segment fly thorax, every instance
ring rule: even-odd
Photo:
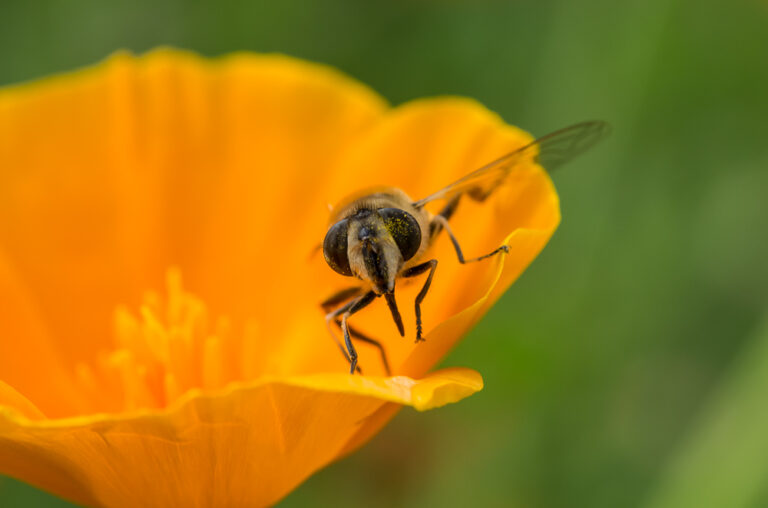
[[[384,220],[376,211],[368,210],[362,210],[350,219],[348,234],[348,251],[351,271],[360,279],[370,281],[376,294],[390,293],[394,291],[396,277],[403,263],[403,257],[396,243],[385,226]]]

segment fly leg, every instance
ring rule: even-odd
[[[353,328],[347,323],[347,329],[351,337],[357,340],[373,345],[379,350],[383,367],[387,376],[391,376],[391,372],[386,352],[382,344],[377,340],[372,338]],[[342,326],[342,321],[338,319],[334,322],[340,327]],[[362,372],[358,366],[357,368],[357,372],[362,374]]]
[[[363,288],[358,286],[348,287],[335,293],[320,303],[321,308],[327,313],[331,311],[336,306],[351,299],[351,298],[360,294]]]
[[[362,287],[349,287],[338,292],[321,302],[321,306],[326,313],[326,324],[329,333],[341,351],[344,357],[352,364],[352,360],[346,349],[337,338],[334,332],[331,328],[331,321],[342,329],[342,319],[338,317],[352,307],[352,302],[349,302],[335,311],[331,311],[334,306],[359,295],[362,291]],[[347,324],[347,329],[350,336],[356,340],[370,344],[374,346],[379,350],[383,367],[387,375],[390,376],[391,372],[386,352],[382,344],[377,340],[370,337]],[[355,370],[362,375],[362,371],[358,365]]]
[[[460,194],[448,200],[448,202],[440,212],[430,223],[430,238],[432,242],[443,229],[443,224],[441,220],[435,220],[438,216],[445,220],[449,220],[457,208],[462,194]]]
[[[433,276],[437,266],[438,261],[435,258],[424,263],[412,267],[406,270],[402,273],[402,277],[407,278],[417,276],[429,270],[429,274],[421,290],[416,297],[415,302],[415,309],[417,333],[415,342],[419,342],[424,340],[422,336],[421,304],[425,297],[430,287]]]
[[[339,291],[320,303],[321,308],[326,312],[325,320],[327,329],[329,334],[338,347],[345,359],[351,364],[352,362],[344,346],[339,340],[331,327],[331,322],[338,322],[338,316],[343,313],[351,307],[352,303],[347,301],[359,294],[363,289],[359,287],[351,287]],[[345,301],[349,302],[335,310],[332,310],[334,306],[338,305]],[[360,371],[359,367],[357,370]]]
[[[433,223],[438,222],[442,228],[444,228],[449,236],[457,255],[459,262],[462,264],[479,261],[493,256],[502,252],[507,253],[509,252],[509,248],[506,244],[501,246],[489,253],[475,258],[467,259],[464,258],[461,248],[448,222],[447,218],[441,215],[436,215],[433,219]]]
[[[345,343],[349,354],[350,366],[350,374],[354,374],[356,370],[358,355],[352,343],[347,322],[350,316],[369,305],[377,296],[374,291],[370,291],[365,294],[356,298],[343,307],[349,307],[342,313],[341,326]]]

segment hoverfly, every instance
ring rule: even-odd
[[[385,371],[390,374],[386,353],[381,343],[351,327],[348,323],[350,317],[367,306],[378,297],[384,297],[400,335],[404,337],[404,327],[395,298],[396,279],[415,277],[427,273],[425,281],[415,299],[416,343],[423,341],[421,304],[428,292],[438,263],[437,259],[422,260],[423,255],[443,230],[448,234],[461,264],[476,262],[509,251],[508,246],[502,245],[490,252],[473,258],[465,258],[459,243],[450,226],[449,221],[463,196],[481,202],[488,198],[522,164],[533,160],[550,171],[585,151],[607,135],[610,129],[604,121],[589,121],[576,124],[546,135],[485,165],[425,198],[413,200],[403,191],[394,187],[383,187],[372,189],[334,209],[322,247],[326,263],[340,275],[359,278],[362,284],[339,291],[321,303],[329,332],[349,363],[351,375],[360,370],[357,364],[358,356],[351,338],[373,345],[379,349]],[[423,207],[434,200],[446,200],[443,209],[435,216]],[[331,326],[332,322],[341,327],[344,345],[338,340]]]

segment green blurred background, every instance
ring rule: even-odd
[[[475,97],[509,121],[539,135],[579,120],[597,118],[613,123],[614,136],[555,176],[562,200],[563,222],[551,244],[480,325],[443,363],[480,369],[487,385],[484,391],[459,404],[424,414],[406,410],[361,452],[317,474],[286,499],[281,506],[440,506],[589,507],[768,506],[768,85],[768,1],[711,2],[698,0],[468,1],[284,1],[266,2],[134,1],[129,3],[75,0],[33,2],[1,0],[0,7],[0,85],[19,82],[97,62],[119,47],[141,52],[158,45],[174,45],[214,56],[237,50],[276,51],[334,65],[377,90],[395,104],[426,95],[457,94]],[[0,479],[0,507],[70,505],[10,479]]]

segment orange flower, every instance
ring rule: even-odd
[[[353,317],[355,326],[383,339],[395,377],[385,378],[375,348],[358,347],[366,376],[347,374],[347,363],[329,337],[318,302],[349,283],[310,254],[326,233],[327,205],[371,184],[395,185],[417,199],[532,138],[470,100],[458,98],[419,100],[391,110],[370,90],[331,69],[281,56],[237,55],[210,62],[183,52],[160,50],[138,59],[121,53],[96,68],[0,91],[0,471],[82,504],[112,506],[247,506],[274,504],[314,471],[358,448],[385,425],[403,404],[423,410],[459,400],[483,387],[478,373],[461,367],[426,374],[516,278],[545,245],[559,221],[558,200],[547,174],[533,164],[483,205],[464,201],[452,226],[469,254],[485,253],[506,242],[510,254],[460,267],[447,238],[440,238],[432,252],[441,261],[423,308],[426,342],[414,345],[412,305],[400,304],[410,337],[400,338],[384,305],[374,305]],[[419,284],[400,287],[398,300],[412,303]]]

